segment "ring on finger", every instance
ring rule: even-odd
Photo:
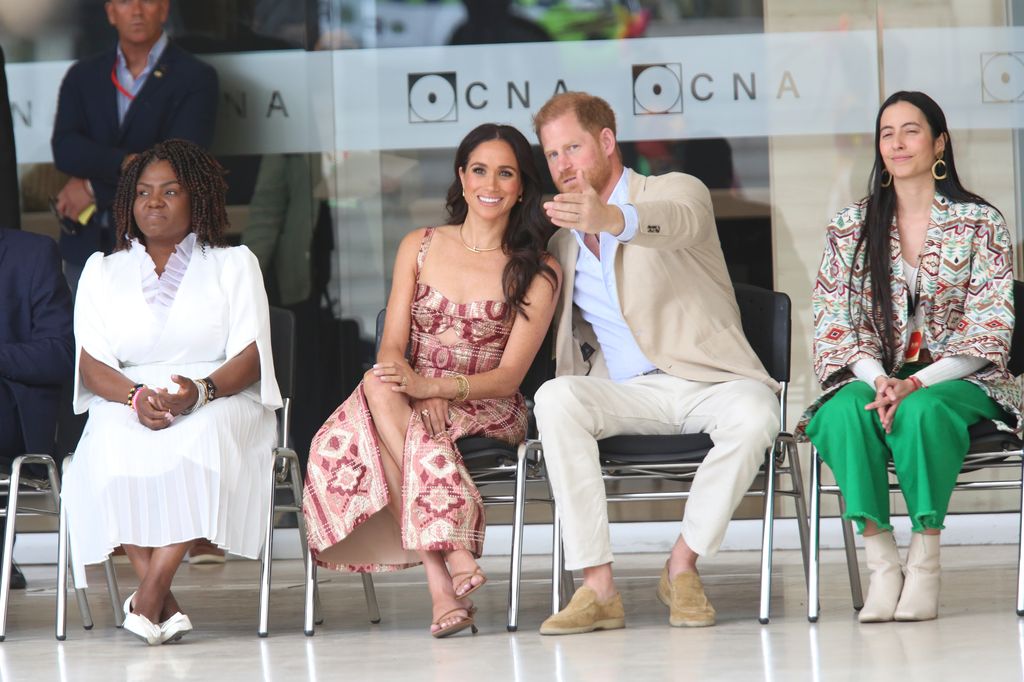
[[[408,378],[407,376],[403,374],[401,380],[399,384],[400,387],[404,387],[406,386],[408,382]]]
[[[420,413],[423,418],[427,418],[429,415],[429,410],[425,409],[422,409]]]

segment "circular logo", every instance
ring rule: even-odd
[[[681,110],[682,85],[679,75],[666,65],[651,65],[639,72],[634,79],[634,99],[636,106],[640,108],[639,113],[661,114]]]
[[[1019,55],[1011,53],[996,53],[990,57],[983,67],[982,81],[986,96],[990,101],[1009,102],[1017,101],[1024,97],[1024,64]]]
[[[427,74],[417,79],[411,86],[409,90],[409,100],[410,114],[422,121],[436,121],[453,120],[456,104],[456,95],[452,82],[439,74]]]

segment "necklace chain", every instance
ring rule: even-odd
[[[482,253],[497,250],[501,246],[500,244],[496,246],[487,248],[481,248],[470,245],[465,239],[463,235],[464,223],[459,227],[459,234],[461,242],[466,249],[474,253]]]

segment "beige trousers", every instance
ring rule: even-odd
[[[713,556],[719,549],[731,516],[754,479],[779,429],[779,401],[765,384],[748,378],[722,383],[695,382],[663,374],[653,374],[618,382],[596,377],[564,376],[545,382],[535,395],[535,410],[547,473],[562,521],[566,568],[574,570],[613,562],[610,543],[606,496],[599,463],[597,440],[621,434],[654,435],[707,432],[715,444],[697,470],[685,508],[681,532],[688,546],[701,556]]]

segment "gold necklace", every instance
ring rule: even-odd
[[[464,223],[460,226],[459,233],[460,239],[464,247],[468,250],[474,253],[482,253],[497,250],[501,246],[500,244],[494,247],[486,248],[480,248],[473,246],[466,242],[463,235]]]

